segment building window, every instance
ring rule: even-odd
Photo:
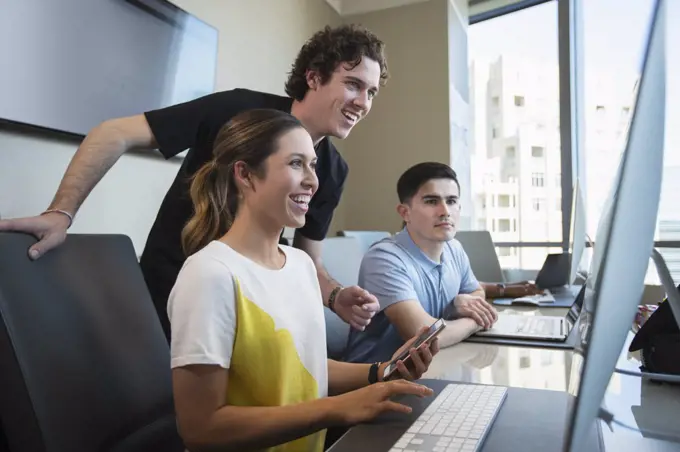
[[[510,207],[510,196],[508,195],[499,195],[498,200],[498,206],[502,208],[506,208]]]
[[[496,250],[498,250],[498,256],[501,257],[509,257],[516,256],[516,248],[514,247],[500,247]]]
[[[499,232],[510,232],[510,220],[508,219],[499,219],[498,222],[498,226]]]
[[[472,179],[484,181],[478,192],[487,196],[487,209],[482,209],[478,200],[472,213],[475,221],[485,216],[489,231],[493,225],[492,239],[496,241],[511,240],[534,242],[552,241],[561,242],[562,236],[561,222],[562,213],[551,208],[550,204],[561,190],[553,188],[554,175],[561,171],[560,143],[560,101],[558,55],[558,1],[550,1],[468,26],[469,57],[474,69],[469,72],[471,98],[480,100],[485,108],[471,109],[471,119],[477,134],[481,133],[486,139],[472,142],[478,163],[470,168]],[[540,268],[545,258],[545,253],[532,253],[533,248],[518,249],[516,257],[504,257],[508,263],[521,257],[521,268]],[[546,198],[545,213],[537,214],[532,211],[532,198]],[[594,116],[595,104],[616,106],[618,114],[629,103],[605,104],[604,99],[591,104],[588,111]],[[503,190],[484,176],[490,168],[497,170],[496,182],[503,182]],[[543,158],[535,158],[531,156],[532,146],[543,146]],[[497,208],[492,209],[489,205],[492,193],[499,197]],[[519,138],[527,140],[525,145],[515,138],[518,127],[527,132]],[[518,54],[534,55],[532,64],[526,64]],[[535,43],[550,51],[545,54],[535,54]],[[504,207],[506,200],[500,198],[500,194],[511,196],[510,207]],[[541,19],[542,27],[531,27],[537,17]],[[532,181],[532,172],[542,172]],[[544,166],[548,159],[552,159],[549,166]],[[518,217],[524,213],[528,218]]]
[[[532,173],[532,186],[535,187],[544,187],[544,173]]]
[[[532,146],[531,150],[532,156],[532,157],[541,158],[544,156],[544,148],[539,146]]]

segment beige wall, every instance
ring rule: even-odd
[[[292,63],[302,44],[316,31],[327,25],[337,25],[341,23],[340,16],[323,0],[172,0],[176,5],[188,11],[217,28],[220,32],[216,90],[220,90],[242,87],[260,90],[283,95],[283,86]]]
[[[313,32],[327,24],[340,24],[340,17],[322,0],[176,0],[178,5],[217,27],[220,32],[217,90],[240,86],[282,94],[287,71],[301,45]],[[160,158],[126,154],[94,191],[83,206],[71,231],[94,233],[122,233],[131,237],[137,252],[141,253],[149,230],[162,200],[178,169],[178,162],[167,162]],[[9,131],[0,127],[0,217],[7,218],[37,214],[47,207],[70,160],[77,148],[78,142],[24,132]]]
[[[349,229],[398,230],[401,223],[395,209],[397,203],[396,182],[401,173],[413,164],[426,160],[440,161],[446,163],[450,161],[448,42],[448,0],[431,0],[426,2],[344,18],[346,22],[362,23],[385,40],[391,78],[376,98],[371,112],[339,146],[351,169],[340,209],[341,220],[336,220],[334,226]]]

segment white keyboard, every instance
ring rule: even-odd
[[[495,386],[456,384],[449,384],[434,400],[392,447],[389,452],[472,452],[478,451],[506,396],[507,388]]]
[[[554,317],[556,318],[534,317],[528,317],[518,322],[517,328],[517,332],[520,333],[536,335],[544,335],[549,336],[554,334],[556,330],[554,329],[558,328],[560,333],[562,332],[558,325],[554,322],[561,322],[562,318]]]

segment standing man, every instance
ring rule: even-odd
[[[369,113],[373,99],[388,77],[383,42],[367,30],[350,24],[334,28],[327,27],[313,35],[303,46],[297,56],[285,85],[286,97],[243,89],[236,89],[216,93],[188,102],[128,117],[107,120],[91,130],[72,159],[50,206],[40,216],[0,221],[0,231],[19,231],[34,234],[39,240],[29,251],[29,257],[36,259],[63,242],[78,210],[91,191],[124,152],[134,149],[159,149],[165,158],[170,158],[187,149],[188,153],[173,183],[165,197],[149,234],[140,264],[166,336],[170,334],[166,310],[168,297],[185,258],[181,246],[181,230],[192,214],[192,206],[188,191],[190,176],[212,157],[213,142],[220,128],[239,112],[256,108],[272,108],[291,113],[300,120],[312,137],[318,158],[316,170],[320,186],[309,204],[305,225],[296,231],[293,246],[306,251],[315,263],[325,305],[355,329],[363,330],[378,309],[376,298],[358,286],[343,288],[328,275],[321,261],[321,244],[328,231],[334,210],[339,202],[348,172],[347,165],[328,137],[344,139],[356,124]]]

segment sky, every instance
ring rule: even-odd
[[[651,16],[652,0],[585,0],[583,13],[584,47],[584,70],[611,73],[640,73],[641,59]],[[557,2],[553,1],[471,26],[469,30],[469,50],[471,59],[479,58],[494,59],[501,54],[531,56],[545,62],[558,63]],[[680,27],[675,26],[680,20],[680,0],[667,1],[667,56],[666,153],[665,166],[680,165],[680,101],[680,46]]]

